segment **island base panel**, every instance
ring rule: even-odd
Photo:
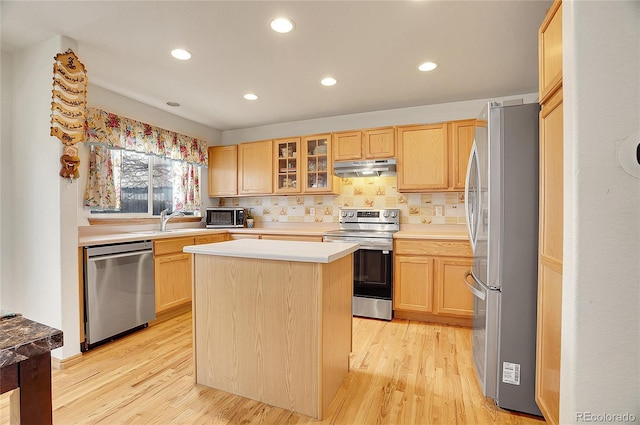
[[[351,343],[352,254],[330,263],[314,263],[240,258],[196,254],[195,259],[194,296],[194,351],[197,383],[226,391],[320,419],[347,373]]]

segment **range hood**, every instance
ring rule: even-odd
[[[386,175],[395,175],[396,169],[396,159],[379,159],[377,160],[349,161],[335,161],[333,165],[334,174],[341,177],[356,177],[379,176],[383,174]]]

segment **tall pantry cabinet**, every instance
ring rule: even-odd
[[[562,80],[562,7],[561,0],[555,0],[539,30],[539,93],[541,106],[540,125],[540,178],[538,311],[536,365],[536,401],[547,422],[554,425],[559,423],[560,371],[562,308],[563,245],[563,103]]]

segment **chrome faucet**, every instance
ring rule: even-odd
[[[161,211],[160,216],[160,231],[166,231],[166,227],[167,223],[171,218],[184,216],[183,212],[178,211],[171,213],[173,214],[167,215],[168,209],[165,209]]]

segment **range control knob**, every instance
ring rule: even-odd
[[[347,216],[347,211],[341,211],[341,215],[343,218]]]
[[[348,214],[349,217],[354,217],[355,213],[353,211],[349,211]]]
[[[396,218],[397,216],[397,211],[392,211],[391,215],[392,215],[393,218]]]
[[[383,212],[383,216],[386,218],[389,217],[390,212],[386,210]]]

